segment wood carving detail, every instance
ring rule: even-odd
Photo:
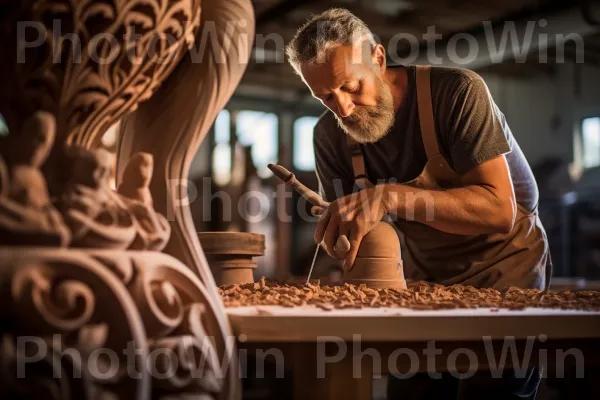
[[[88,372],[78,358],[71,358],[67,355],[61,354],[62,344],[47,338],[40,338],[39,343],[27,342],[18,350],[17,340],[13,335],[7,334],[1,337],[0,350],[3,355],[0,365],[0,397],[5,398],[24,398],[61,400],[92,399],[101,398],[100,394],[106,396],[111,392],[101,392],[91,379]],[[35,364],[28,363],[25,354],[37,354],[41,346],[48,349]],[[27,380],[19,378],[18,365],[24,365],[21,375],[29,378]],[[74,379],[68,377],[78,376],[80,378]]]
[[[94,399],[98,398],[141,399],[190,395],[203,399],[237,399],[241,395],[234,344],[222,304],[193,227],[188,207],[172,207],[186,190],[169,186],[169,179],[185,180],[193,157],[214,119],[232,94],[248,62],[254,22],[250,0],[25,0],[6,3],[0,23],[0,48],[8,50],[0,65],[3,89],[0,93],[0,112],[6,121],[10,134],[0,142],[0,312],[0,398]],[[206,52],[199,64],[186,52],[199,36],[201,20],[215,25],[220,45],[231,49],[224,59],[216,60],[214,42],[196,44]],[[136,111],[134,118],[121,121],[125,127],[116,159],[97,145],[107,128],[158,96],[158,100]],[[90,361],[111,365],[96,350],[115,351],[119,367],[103,375],[90,369]],[[117,162],[122,180],[114,191],[108,180]],[[133,361],[122,351],[132,344]],[[79,358],[63,354],[66,348],[75,350]],[[46,350],[38,360],[31,360],[42,346]],[[139,373],[132,377],[128,367],[135,367]],[[36,338],[23,346],[23,337]],[[19,379],[20,372],[27,374],[27,380]],[[176,365],[174,374],[164,375]]]
[[[164,251],[186,264],[201,280],[209,294],[211,305],[206,311],[219,323],[210,333],[223,342],[231,330],[209,266],[201,247],[191,215],[188,194],[188,174],[191,163],[202,141],[218,115],[232,95],[246,69],[250,55],[254,31],[254,21],[253,6],[249,0],[230,0],[226,1],[207,1],[203,3],[201,26],[206,22],[215,27],[213,40],[202,39],[202,30],[196,34],[195,52],[184,57],[173,73],[149,100],[141,104],[137,110],[121,120],[118,153],[117,177],[121,175],[132,156],[139,152],[146,152],[154,155],[155,166],[154,174],[149,186],[156,210],[167,217],[171,225],[171,237]],[[231,397],[240,397],[237,368],[230,366],[227,371],[227,380],[224,392]],[[233,366],[238,362],[232,355],[228,360]]]
[[[165,247],[169,239],[171,230],[169,223],[165,217],[155,211],[152,196],[149,187],[153,172],[154,164],[152,155],[147,153],[137,153],[132,157],[124,171],[123,177],[118,189],[119,194],[123,197],[133,217],[137,227],[137,235],[134,241],[129,248],[137,250],[142,249],[160,251]]]
[[[23,132],[18,136],[11,136],[0,143],[0,240],[3,245],[29,245],[66,246],[70,241],[71,235],[62,217],[51,203],[46,182],[41,170],[54,142],[56,127],[55,118],[47,112],[37,112],[23,123]]]
[[[110,177],[114,161],[110,153],[102,149],[93,151],[79,148],[73,154],[73,171],[72,176],[65,186],[65,190],[58,200],[58,207],[63,214],[66,222],[72,233],[72,246],[83,248],[102,248],[127,249],[135,239],[136,229],[133,219],[125,203],[110,187]]]
[[[188,268],[173,258],[162,253],[97,250],[79,250],[64,251],[29,248],[28,257],[17,251],[0,251],[0,267],[6,282],[10,282],[10,294],[3,292],[6,315],[1,318],[13,322],[11,332],[0,332],[4,357],[0,365],[0,393],[4,390],[7,395],[23,394],[35,398],[42,393],[56,399],[88,399],[91,392],[129,394],[130,398],[145,399],[151,388],[153,398],[180,392],[202,394],[208,398],[217,397],[224,389],[226,365],[221,365],[221,360],[229,361],[232,344],[213,340],[207,332],[213,331],[218,323],[205,309],[212,304],[204,287]],[[130,278],[125,284],[102,263],[120,266]],[[40,385],[23,385],[24,379],[16,379],[18,364],[28,367],[22,372],[28,380],[40,379]],[[105,360],[94,355],[98,348],[118,358]],[[46,380],[59,370],[63,371],[64,380]],[[69,357],[55,357],[69,352]],[[31,358],[40,353],[39,360]],[[30,339],[20,343],[24,336]],[[72,353],[81,358],[72,359]]]
[[[2,319],[8,322],[8,330],[1,332],[3,361],[0,377],[0,390],[5,391],[3,398],[19,395],[30,398],[76,399],[99,398],[91,394],[116,393],[138,399],[147,399],[150,391],[149,373],[141,368],[139,379],[127,379],[128,364],[141,366],[148,355],[147,340],[142,321],[131,296],[115,274],[84,252],[34,248],[0,249],[1,282],[9,282],[10,287],[3,287],[1,292],[6,309]],[[106,360],[93,352],[98,349],[113,353],[115,359],[108,373],[103,364]],[[123,351],[131,346],[132,356],[126,356]],[[60,357],[67,349],[72,349],[67,357]],[[15,368],[19,365],[27,367],[23,372]]]
[[[98,144],[102,134],[124,115],[136,108],[138,103],[148,99],[175,67],[183,55],[193,43],[194,33],[199,28],[200,0],[30,0],[9,5],[7,13],[14,23],[4,25],[4,39],[1,44],[9,56],[2,71],[7,83],[0,98],[0,113],[4,116],[11,131],[19,131],[21,121],[38,109],[46,110],[56,115],[58,124],[58,143],[89,148]],[[45,36],[44,42],[34,45],[32,37],[37,33]]]

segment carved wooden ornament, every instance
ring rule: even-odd
[[[88,399],[97,398],[139,399],[160,398],[237,399],[241,396],[234,339],[191,219],[188,204],[180,201],[186,193],[185,184],[190,162],[210,126],[233,92],[245,69],[255,28],[250,0],[26,0],[3,3],[0,38],[3,56],[0,62],[0,113],[6,121],[10,134],[0,142],[0,319],[0,398]],[[117,158],[98,147],[103,133],[116,122],[122,121]],[[218,42],[198,43],[204,26],[214,30]],[[117,167],[117,192],[110,186],[110,176]],[[56,357],[65,349],[73,350],[70,356]]]

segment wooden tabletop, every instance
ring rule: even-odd
[[[600,312],[530,308],[523,310],[460,309],[448,310],[418,311],[401,308],[378,308],[348,309],[327,311],[312,306],[288,308],[279,306],[251,306],[226,308],[229,320],[236,335],[245,335],[244,340],[251,342],[299,342],[314,341],[320,336],[332,336],[346,340],[354,340],[358,334],[363,341],[378,341],[481,340],[485,337],[500,339],[508,336],[517,339],[525,339],[532,336],[546,335],[547,339],[563,339],[600,338]]]

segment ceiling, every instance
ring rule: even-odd
[[[600,65],[600,9],[595,2],[580,1],[532,0],[361,0],[253,0],[256,17],[256,33],[253,56],[238,91],[243,94],[275,94],[279,96],[288,93],[293,96],[308,94],[308,90],[284,58],[284,47],[293,37],[299,27],[310,17],[332,7],[347,8],[365,22],[384,46],[389,56],[396,55],[395,60],[416,64],[429,63],[428,49],[438,49],[437,54],[448,55],[449,42],[456,46],[456,54],[467,57],[470,44],[465,40],[456,40],[459,33],[469,33],[479,43],[479,51],[473,62],[460,65],[467,68],[493,73],[523,76],[541,73],[552,73],[557,55],[554,42],[530,46],[529,55],[518,63],[509,53],[501,61],[490,59],[487,43],[492,35],[500,35],[508,28],[507,35],[513,23],[519,38],[527,37],[527,32],[532,32],[534,38],[540,38],[539,33],[546,33],[551,39],[558,34],[578,33],[584,39],[585,63]],[[567,61],[576,59],[578,46],[574,41],[566,41],[564,45],[564,56]],[[435,27],[435,33],[441,35],[437,37],[434,46],[427,46],[428,27]],[[536,57],[541,50],[538,46],[547,47],[548,63],[540,62]],[[413,49],[405,35],[410,35],[418,41]],[[447,55],[440,61],[441,65],[454,65]],[[541,18],[548,24],[542,29],[538,25]],[[500,43],[501,36],[496,36],[496,44]],[[483,21],[490,21],[485,28]]]

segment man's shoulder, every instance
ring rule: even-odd
[[[453,81],[461,83],[466,83],[471,82],[477,80],[482,80],[482,77],[476,72],[472,70],[464,68],[453,67],[435,66],[431,66],[431,76],[436,79],[443,80]]]
[[[479,87],[485,86],[484,79],[477,72],[464,68],[450,67],[432,66],[431,71],[431,80],[432,88],[438,87],[443,88],[444,92],[451,90],[458,90],[463,88],[472,87],[478,88]]]
[[[465,104],[471,104],[475,106],[480,102],[485,101],[490,99],[491,95],[488,87],[481,75],[474,71],[464,68],[442,67],[432,67],[431,74],[431,91],[434,102],[434,110],[443,115],[453,109],[458,110],[463,109]]]

